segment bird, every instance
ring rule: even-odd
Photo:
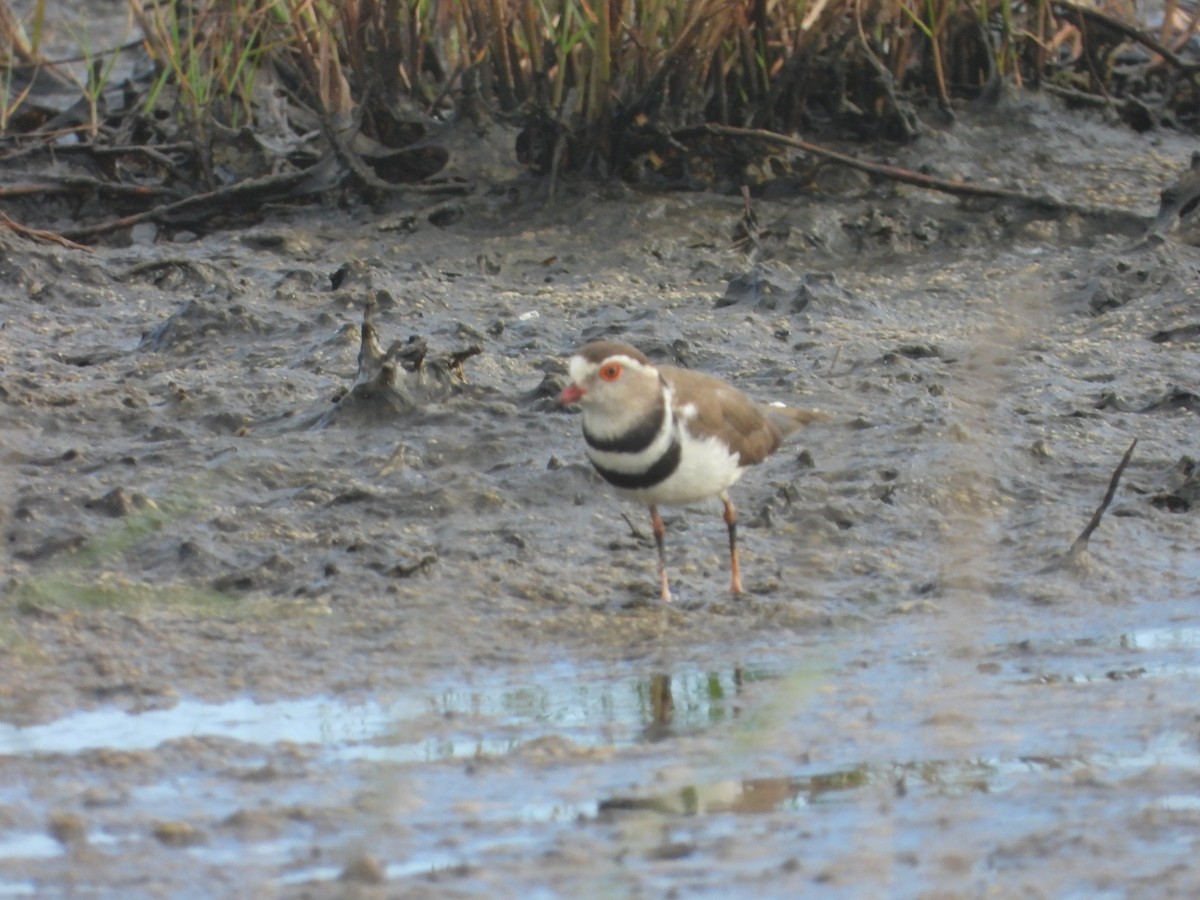
[[[600,476],[622,496],[648,506],[657,549],[660,596],[665,603],[671,600],[665,549],[665,529],[658,505],[685,505],[716,497],[722,501],[729,542],[732,594],[744,594],[738,553],[736,508],[727,492],[749,466],[757,465],[778,449],[785,435],[823,416],[820,412],[758,403],[718,377],[670,365],[655,365],[644,353],[627,343],[594,340],[578,349],[568,360],[569,383],[557,397],[562,406],[580,406],[586,455]]]

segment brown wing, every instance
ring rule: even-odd
[[[741,466],[757,465],[778,448],[784,433],[773,417],[767,415],[764,407],[731,386],[714,377],[694,371],[665,366],[660,368],[660,373],[674,392],[676,411],[690,404],[696,408],[696,415],[686,421],[688,429],[697,436],[716,435],[727,443],[731,450],[738,453]]]

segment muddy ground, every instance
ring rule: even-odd
[[[519,172],[502,131],[487,171],[464,157],[480,189],[432,216],[428,198],[271,209],[261,225],[202,236],[141,225],[126,244],[76,252],[0,235],[0,513],[5,571],[0,619],[0,894],[48,896],[731,896],[1194,896],[1199,888],[1200,724],[1194,699],[1200,641],[1196,444],[1200,253],[1183,232],[1145,243],[1136,227],[973,204],[828,168],[809,189],[773,188],[753,205],[764,231],[754,259],[733,245],[744,204],[736,195],[643,192],[620,184],[561,183],[555,198]],[[720,505],[668,511],[668,550],[677,603],[659,604],[646,514],[610,496],[584,461],[577,417],[551,402],[571,349],[600,335],[630,341],[658,358],[718,374],[753,395],[829,413],[738,484],[747,596],[729,598]],[[887,162],[1114,207],[1150,219],[1161,189],[1185,169],[1195,141],[1169,132],[1141,135],[1032,97],[931,130],[917,145],[856,151]],[[371,299],[383,344],[419,335],[436,355],[479,345],[461,389],[413,391],[413,407],[346,402],[356,376],[363,307]],[[1133,439],[1139,443],[1089,552],[1063,563]]]

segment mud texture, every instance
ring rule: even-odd
[[[734,705],[768,722],[747,744],[714,720],[695,732],[653,731],[606,749],[573,745],[549,719],[537,741],[472,762],[439,760],[395,768],[321,761],[307,745],[185,738],[148,749],[1,756],[0,832],[48,834],[63,852],[0,857],[0,872],[44,896],[87,894],[366,896],[478,895],[504,885],[561,894],[604,883],[619,895],[790,894],[824,885],[832,896],[1052,896],[1141,886],[1147,896],[1183,896],[1195,889],[1196,719],[1187,702],[1189,635],[1198,627],[1196,416],[1200,408],[1200,253],[1179,228],[1156,238],[995,204],[974,205],[829,169],[807,190],[779,185],[754,200],[750,241],[741,196],[643,193],[619,184],[561,184],[553,201],[512,163],[489,190],[437,208],[396,198],[379,207],[280,207],[257,227],[203,237],[139,227],[128,244],[77,252],[0,235],[0,512],[5,570],[0,612],[0,721],[34,727],[83,710],[167,711],[182,702],[328,697],[342,704],[490,678],[542,686],[565,660],[592,679],[761,663],[774,674]],[[554,404],[570,350],[599,336],[631,342],[657,359],[718,374],[755,397],[828,412],[737,485],[747,596],[729,598],[720,505],[666,511],[675,605],[659,604],[645,510],[620,505],[585,464],[577,417]],[[930,133],[909,148],[879,148],[880,161],[1121,207],[1151,222],[1163,187],[1187,169],[1192,143],[1169,133],[1135,134],[1031,98]],[[139,784],[230,783],[230,807],[180,804],[174,818],[152,817]],[[369,304],[381,349],[402,342],[385,392],[360,375],[361,326]],[[1088,552],[1063,563],[1133,438],[1139,444]],[[1147,685],[1145,664],[1117,634],[1176,633],[1167,674]],[[716,767],[737,789],[702,815],[678,786],[711,781]],[[411,338],[434,359],[482,350],[420,378],[402,363]],[[513,791],[569,810],[563,817],[498,813]],[[838,813],[806,807],[831,788],[859,792]],[[300,831],[303,850],[276,864],[261,849]],[[817,687],[770,690],[815,664]],[[1158,762],[1131,770],[1116,762],[1158,749]],[[450,726],[435,715],[415,727],[434,737]],[[1187,801],[1147,807],[1147,792]]]

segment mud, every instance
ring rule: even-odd
[[[644,193],[618,184],[562,184],[552,201],[510,161],[452,214],[425,202],[273,209],[261,226],[205,236],[140,228],[128,244],[80,253],[0,236],[0,491],[6,572],[0,610],[0,891],[13,895],[338,896],[527,894],[929,896],[1191,896],[1200,882],[1194,861],[1200,785],[1194,693],[1200,630],[1195,474],[1200,254],[1183,231],[1148,242],[1077,217],[1051,219],[826,172],[819,192],[776,186],[754,201],[758,246],[748,255],[740,196]],[[600,335],[630,341],[657,358],[719,374],[754,396],[828,412],[737,485],[747,596],[729,598],[720,505],[668,511],[668,551],[677,603],[658,604],[649,522],[606,492],[584,461],[577,417],[552,403],[566,353]],[[1166,132],[1140,136],[1033,99],[974,114],[908,148],[878,148],[882,161],[1043,190],[1154,217],[1160,189],[1186,169],[1192,142]],[[371,302],[382,346],[416,337],[435,355],[482,347],[462,364],[467,383],[400,375],[411,403],[375,403],[356,392],[363,307]],[[1134,437],[1136,452],[1087,553],[1063,562]]]

